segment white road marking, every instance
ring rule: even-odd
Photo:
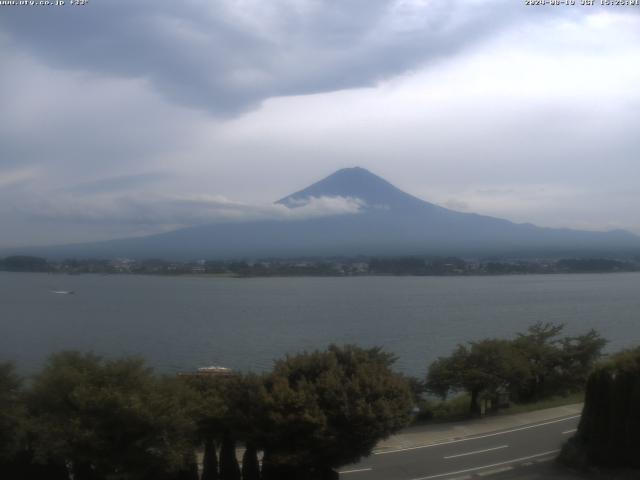
[[[500,466],[524,461],[531,459],[545,456],[557,453],[561,450],[557,449],[555,450],[549,451],[525,457],[522,457],[514,459],[496,463],[488,465],[477,467],[456,471],[411,479],[414,480],[428,480],[453,475],[486,469]]]
[[[501,467],[494,469],[481,472],[478,472],[478,476],[482,477],[484,476],[493,475],[507,471],[513,470],[514,466],[504,466],[506,467]]]
[[[408,451],[433,447],[457,443],[491,437],[539,427],[570,420],[580,417],[582,415],[576,415],[567,417],[542,423],[520,427],[515,428],[508,430],[482,435],[476,436],[471,436],[467,438],[446,441],[424,445],[393,450],[374,452],[374,455],[382,455]]]
[[[340,471],[337,473],[341,474],[346,474],[364,472],[370,471],[373,469],[371,468],[365,468],[361,469],[359,469]]]
[[[477,454],[488,452],[501,449],[508,448],[508,445],[503,445],[501,446],[493,447],[491,448],[464,453],[453,455],[442,457],[445,459],[450,459]]]
[[[578,430],[576,429],[569,429],[571,430],[563,431],[562,434],[564,435],[576,432]]]

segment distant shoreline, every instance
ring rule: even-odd
[[[520,277],[531,276],[586,275],[604,275],[640,273],[640,270],[624,271],[550,272],[529,272],[521,273],[515,272],[495,273],[457,274],[371,274],[345,275],[313,274],[293,274],[253,275],[176,273],[172,274],[158,273],[126,272],[109,273],[89,272],[79,272],[75,273],[63,272],[14,271],[0,270],[0,273],[45,274],[56,276],[82,276],[86,275],[103,276],[127,276],[183,278],[225,279],[288,278],[388,278],[392,277],[399,278],[416,278],[420,277],[439,278],[462,278],[495,277],[516,276]]]
[[[339,257],[217,261],[213,260],[172,261],[161,259],[72,259],[53,261],[41,257],[25,256],[11,256],[0,260],[0,271],[78,274],[86,273],[103,274],[139,274],[169,276],[178,276],[182,275],[243,278],[276,277],[340,277],[363,276],[428,276],[432,277],[451,276],[480,276],[579,273],[612,273],[640,271],[640,257],[622,258],[544,258],[532,259],[497,257],[480,259],[452,257],[424,257],[412,256],[390,257]]]

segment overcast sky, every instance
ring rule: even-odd
[[[524,6],[524,1],[240,0],[90,0],[86,6],[72,6],[68,0],[65,6],[0,6],[0,247],[81,241],[137,235],[226,218],[258,218],[289,215],[270,203],[343,167],[362,166],[418,197],[456,210],[483,213],[521,222],[598,230],[624,228],[640,234],[640,7]],[[307,215],[342,213],[359,208],[357,204],[322,199],[305,209]]]

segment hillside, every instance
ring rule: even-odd
[[[596,232],[543,228],[528,224],[518,224],[498,218],[450,210],[422,200],[402,191],[383,179],[364,169],[356,167],[340,170],[312,185],[276,202],[293,209],[305,204],[312,197],[340,197],[358,199],[362,208],[356,213],[292,220],[268,220],[220,223],[195,226],[157,235],[92,243],[29,249],[29,253],[54,256],[150,258],[155,257],[185,259],[203,258],[324,256],[333,255],[544,255],[552,256],[603,255],[626,252],[640,252],[640,237],[624,231]]]

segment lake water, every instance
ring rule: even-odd
[[[255,278],[249,279],[145,276],[55,275],[0,272],[0,360],[13,360],[23,373],[35,372],[49,353],[65,349],[90,350],[106,356],[134,354],[143,356],[157,371],[172,372],[210,365],[220,365],[242,370],[262,371],[270,367],[274,359],[289,353],[324,347],[331,343],[354,343],[364,346],[380,345],[399,356],[396,369],[411,374],[423,376],[429,363],[439,356],[447,354],[460,342],[488,337],[509,337],[537,321],[566,323],[566,334],[577,334],[594,328],[609,340],[608,352],[640,344],[640,274],[544,275],[480,277]],[[75,290],[75,295],[54,294],[51,290]]]

